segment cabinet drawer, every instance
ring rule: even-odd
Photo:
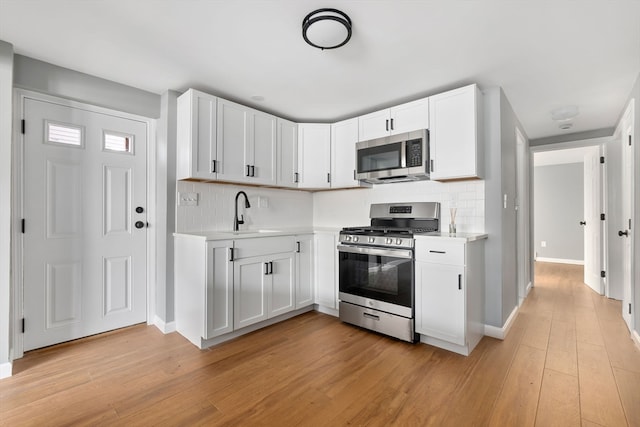
[[[294,236],[279,236],[277,237],[254,238],[246,239],[241,239],[235,240],[234,244],[235,248],[234,253],[234,259],[246,258],[286,252],[295,252],[295,240]]]
[[[443,264],[454,265],[465,265],[465,245],[463,242],[449,241],[443,239],[442,241],[433,239],[416,239],[415,248],[415,254],[416,260],[420,261]]]

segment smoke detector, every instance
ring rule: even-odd
[[[572,105],[565,106],[559,107],[551,111],[551,117],[553,121],[562,122],[568,121],[578,116],[579,114],[579,110],[578,106]]]

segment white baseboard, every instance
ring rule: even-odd
[[[12,376],[12,363],[10,362],[6,362],[1,364],[0,365],[0,379],[7,378]]]
[[[162,332],[165,334],[171,333],[176,331],[176,326],[175,321],[166,323],[161,319],[157,316],[156,317],[155,315],[153,324]]]
[[[636,330],[633,330],[631,334],[631,336],[637,347],[640,349],[640,336]]]
[[[505,323],[501,328],[489,325],[485,325],[484,334],[486,336],[492,337],[497,339],[504,340],[508,334],[517,316],[519,308],[520,307],[516,306],[511,313]]]
[[[584,260],[574,260],[568,259],[552,258],[542,257],[538,257],[537,256],[536,261],[545,262],[556,263],[567,264],[580,265],[584,265]]]

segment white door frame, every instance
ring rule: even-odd
[[[530,147],[530,152],[533,160],[534,153],[562,150],[567,149],[589,147],[596,146],[600,147],[601,156],[603,151],[603,145],[611,140],[611,137],[598,137],[590,139],[584,139],[561,143],[548,144]],[[598,249],[599,253],[599,259],[603,269],[604,265],[606,247],[603,243],[606,239],[606,227],[604,221],[600,221],[601,243]],[[596,196],[601,202],[601,206],[604,210],[603,200],[606,200],[606,189],[604,185],[604,172],[601,167],[600,174],[600,194]],[[534,220],[534,208],[533,203],[530,205],[531,225],[533,228]],[[601,278],[600,286],[602,290],[606,289],[606,278]],[[531,182],[533,182],[534,172],[535,167],[531,167]],[[533,190],[532,195],[533,198]]]
[[[30,99],[48,102],[65,106],[144,122],[147,126],[147,219],[150,225],[147,235],[146,273],[147,281],[146,285],[147,293],[147,324],[153,324],[155,312],[156,279],[155,256],[157,251],[155,227],[157,223],[156,188],[156,144],[154,143],[156,131],[156,120],[146,117],[44,94],[34,91],[22,89],[14,89],[13,127],[14,131],[13,140],[14,146],[12,164],[12,234],[13,304],[12,308],[13,318],[13,351],[12,360],[20,358],[24,355],[24,345],[22,329],[22,320],[24,307],[23,256],[23,236],[21,232],[21,220],[24,216],[24,162],[23,138],[21,122],[24,111],[25,100]]]
[[[530,202],[531,196],[531,156],[527,148],[526,140],[521,130],[517,126],[515,130],[516,136],[516,153],[517,157],[516,170],[517,181],[516,192],[516,205],[517,241],[516,245],[517,259],[518,305],[522,305],[528,294],[532,286],[533,280],[533,273],[531,270],[531,234],[532,227]]]

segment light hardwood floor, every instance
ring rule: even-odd
[[[0,381],[0,425],[14,426],[101,425],[146,425],[339,426],[345,425],[400,426],[640,426],[640,351],[635,347],[622,320],[620,302],[598,296],[582,283],[582,267],[538,263],[536,287],[530,293],[505,341],[485,337],[468,358],[423,344],[411,345],[349,326],[327,315],[311,312],[202,352],[177,334],[162,335],[155,327],[141,325],[28,353],[14,364],[14,376]]]

